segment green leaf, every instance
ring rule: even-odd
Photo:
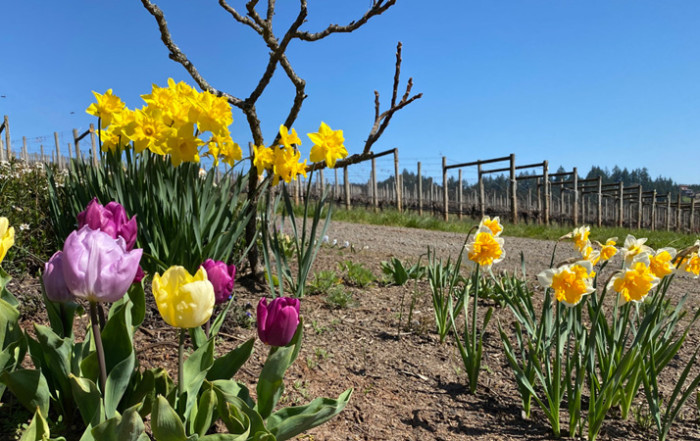
[[[337,400],[325,398],[318,398],[314,400],[307,405],[284,408],[267,417],[267,426],[271,433],[275,435],[277,440],[281,441],[289,439],[305,431],[324,423],[344,409],[352,395],[353,389],[348,389],[339,396]]]
[[[48,423],[42,415],[41,411],[37,408],[32,419],[30,424],[21,436],[20,441],[43,441],[48,440],[50,433]]]
[[[177,413],[163,396],[158,396],[155,401],[152,412],[152,417],[151,421],[152,431],[156,441],[188,441],[183,423]]]
[[[261,372],[256,389],[258,398],[257,409],[261,416],[265,419],[271,414],[281,395],[284,387],[283,380],[285,372],[289,368],[296,358],[300,350],[303,331],[303,319],[301,318],[294,337],[288,346],[284,347],[272,347]]]
[[[90,424],[96,425],[100,423],[104,420],[104,410],[101,395],[95,383],[88,379],[75,376],[71,374],[69,378],[71,383],[73,395],[77,407],[86,426]]]
[[[240,368],[249,358],[253,352],[254,346],[255,338],[252,338],[247,341],[225,355],[216,359],[207,374],[207,380],[212,381],[222,379],[231,379]]]
[[[217,398],[216,394],[212,389],[208,389],[201,394],[197,408],[197,413],[194,420],[194,433],[197,433],[200,437],[205,435],[211,426],[213,419],[215,406],[217,402]]]
[[[22,369],[12,372],[4,372],[0,373],[0,379],[17,398],[23,406],[30,411],[34,411],[38,408],[42,415],[48,414],[50,394],[49,388],[45,378],[39,370],[31,370]]]
[[[72,395],[69,377],[71,370],[72,338],[60,338],[52,329],[46,326],[35,324],[34,326],[37,338],[42,350],[42,362],[41,367],[42,371],[46,373],[46,378],[51,390],[57,395],[55,398],[60,398],[62,405],[70,406],[72,401]]]
[[[127,294],[132,303],[131,312],[130,310],[132,326],[135,328],[139,327],[143,322],[145,318],[146,307],[144,287],[143,286],[143,280],[139,283],[132,284]]]
[[[151,439],[146,435],[144,424],[138,411],[139,404],[125,410],[122,415],[118,415],[94,427],[91,432],[95,439],[101,441],[148,441]]]
[[[134,371],[135,361],[135,356],[132,350],[127,358],[118,363],[108,374],[105,386],[104,404],[105,408],[105,413],[108,418],[113,417],[122,398],[129,385],[131,376]]]
[[[183,377],[185,385],[184,389],[187,395],[186,404],[184,411],[184,415],[188,417],[196,402],[201,386],[205,379],[209,368],[212,366],[214,358],[214,339],[209,339],[207,343],[191,354],[183,364]]]
[[[127,314],[127,308],[122,305],[116,307],[116,311],[110,311],[110,317],[105,326],[101,334],[103,345],[105,349],[105,364],[108,375],[115,366],[133,354],[132,335],[133,331],[130,322],[132,317]],[[80,367],[84,377],[96,380],[99,374],[96,351],[92,351],[82,362]]]

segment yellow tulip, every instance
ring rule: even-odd
[[[7,218],[4,217],[0,217],[0,264],[1,264],[9,248],[13,246],[15,239],[15,232],[14,228],[9,226],[9,222]]]
[[[158,309],[165,322],[172,326],[182,328],[193,328],[203,325],[211,317],[215,301],[214,287],[207,279],[206,269],[200,267],[193,277],[183,266],[172,266],[165,271],[161,277],[157,272],[153,277],[152,288]]]

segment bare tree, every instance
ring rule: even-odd
[[[299,11],[295,19],[283,35],[277,37],[273,31],[273,18],[275,14],[275,0],[268,0],[264,15],[258,12],[258,0],[250,0],[244,5],[245,13],[243,14],[224,0],[218,0],[219,5],[237,22],[249,27],[261,37],[270,50],[266,68],[257,85],[246,98],[240,98],[214,87],[205,80],[195,66],[174,42],[162,10],[150,0],[141,0],[142,4],[156,20],[163,42],[169,51],[169,57],[183,66],[201,89],[220,96],[226,97],[230,104],[240,109],[245,115],[255,145],[264,145],[264,140],[256,108],[256,104],[270,82],[279,64],[294,87],[296,92],[284,123],[285,127],[291,127],[295,121],[307,96],[305,92],[306,83],[294,70],[286,54],[286,50],[293,39],[305,41],[316,41],[337,33],[350,33],[367,23],[370,19],[383,13],[395,4],[396,0],[373,0],[372,4],[360,18],[345,25],[332,24],[318,32],[300,30],[308,15],[307,0],[299,0]],[[422,94],[411,95],[412,79],[409,80],[402,98],[397,103],[401,60],[401,43],[398,43],[392,98],[390,107],[386,111],[380,112],[379,93],[375,90],[375,120],[361,153],[352,155],[336,163],[336,168],[363,161],[371,156],[371,147],[380,137],[388,125],[394,113],[422,96]],[[247,258],[254,274],[261,275],[262,271],[257,248],[252,246]],[[246,240],[249,244],[255,237],[255,211],[257,207],[257,200],[252,200],[249,206],[254,211],[246,230]],[[257,179],[249,179],[249,195],[257,195]],[[316,163],[309,166],[309,170],[323,168],[326,163]],[[279,133],[275,138],[269,145],[276,145],[279,141]]]

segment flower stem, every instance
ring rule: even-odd
[[[184,328],[180,328],[179,334],[178,357],[178,395],[182,395],[184,388],[184,372],[183,368],[184,358],[184,346],[186,335],[186,331]]]
[[[98,306],[96,302],[90,301],[91,324],[93,333],[93,337],[95,341],[96,349],[100,371],[100,388],[103,394],[105,393],[105,388],[107,376],[105,359],[101,336],[101,334],[97,310]]]

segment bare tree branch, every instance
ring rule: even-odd
[[[271,25],[273,16],[274,16],[275,4],[275,0],[268,0],[267,14],[266,18],[266,22]]]
[[[398,93],[398,89],[400,77],[400,71],[402,59],[401,54],[402,45],[400,41],[397,46],[396,62],[391,105],[389,109],[379,115],[379,93],[375,90],[375,121],[367,139],[363,150],[363,154],[369,153],[373,144],[380,138],[384,131],[388,126],[391,119],[395,112],[403,108],[412,102],[422,97],[422,93],[416,94],[409,98],[413,85],[412,78],[409,78],[406,89],[400,102],[396,105],[396,100]]]
[[[348,24],[344,26],[333,24],[329,25],[325,30],[316,33],[312,33],[303,31],[296,34],[295,37],[305,41],[315,41],[324,38],[333,33],[348,33],[353,31],[364,25],[371,18],[381,14],[395,4],[396,0],[388,0],[385,4],[384,0],[375,0],[371,8],[357,21],[352,21]],[[302,4],[307,2],[302,0]]]
[[[255,7],[259,0],[251,0],[246,3],[246,9],[248,12],[248,16],[253,19],[256,24],[265,31],[266,24],[259,15],[255,9]]]
[[[155,18],[161,34],[161,39],[169,51],[169,58],[179,63],[184,67],[200,88],[216,95],[225,97],[233,105],[239,107],[244,104],[242,100],[212,87],[199,73],[195,66],[189,60],[186,56],[173,41],[162,11],[159,7],[148,0],[142,0],[142,4]]]
[[[218,0],[221,7],[232,15],[235,20],[250,27],[258,33],[262,35],[262,29],[252,20],[249,17],[243,16],[239,13],[224,0]]]

